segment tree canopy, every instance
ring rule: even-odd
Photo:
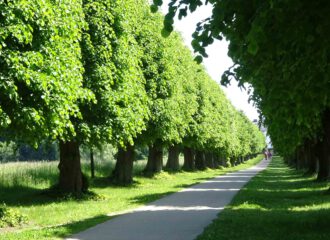
[[[152,15],[148,2],[144,0],[127,0],[45,1],[28,0],[9,2],[0,0],[0,79],[0,133],[8,140],[12,139],[36,145],[47,139],[59,140],[60,148],[60,175],[59,188],[66,191],[80,192],[88,187],[86,180],[81,171],[79,145],[85,144],[91,147],[109,143],[119,148],[118,158],[132,166],[131,159],[135,144],[149,144],[161,151],[164,146],[178,145],[191,148],[200,152],[223,154],[227,158],[236,159],[258,153],[264,146],[264,138],[248,119],[234,108],[225,96],[218,84],[210,78],[203,67],[194,62],[191,52],[183,43],[179,33],[175,33],[164,39],[161,34],[163,16],[158,13]]]
[[[81,56],[79,42],[81,38],[81,29],[84,25],[82,7],[79,1],[46,1],[29,0],[13,2],[0,1],[0,99],[1,103],[0,110],[0,125],[1,135],[19,140],[23,140],[35,145],[46,138],[59,139],[64,139],[69,135],[75,135],[75,130],[71,118],[81,118],[78,103],[93,98],[92,92],[82,87],[82,79],[83,67],[80,60]]]
[[[268,128],[268,132],[276,149],[282,154],[286,156],[294,154],[308,142],[313,148],[319,143],[324,146],[315,152],[324,152],[324,156],[318,156],[319,160],[325,159],[330,166],[330,157],[326,147],[329,137],[329,105],[329,46],[325,36],[329,35],[330,20],[327,16],[330,6],[329,1],[290,1],[282,0],[278,1],[240,0],[236,1],[226,0],[215,1],[187,0],[170,0],[169,11],[164,20],[164,35],[169,35],[173,28],[173,20],[175,16],[182,18],[203,4],[211,4],[212,10],[209,17],[197,25],[193,37],[192,46],[198,54],[197,60],[201,61],[202,57],[206,57],[205,47],[217,39],[225,38],[230,41],[228,54],[235,64],[222,75],[222,83],[227,85],[234,77],[241,87],[244,83],[250,83],[254,90],[251,98],[263,114],[263,122]],[[154,0],[153,10],[163,3],[162,1]],[[327,175],[330,177],[330,170]]]
[[[95,95],[95,101],[80,105],[83,117],[76,126],[81,134],[78,139],[93,145],[99,145],[106,142],[110,142],[115,145],[119,145],[123,146],[127,143],[133,144],[133,138],[145,128],[145,121],[148,117],[147,96],[144,90],[145,81],[140,64],[140,59],[142,55],[142,51],[133,35],[136,30],[136,24],[134,20],[140,16],[134,14],[135,9],[131,1],[85,1],[84,6],[85,18],[88,25],[83,33],[83,38],[81,46],[83,55],[84,73],[84,86],[92,91]]]

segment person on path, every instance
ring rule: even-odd
[[[271,151],[269,150],[268,149],[267,155],[268,159],[271,159],[272,155]]]
[[[264,156],[265,160],[268,160],[268,152],[265,148],[264,152]]]

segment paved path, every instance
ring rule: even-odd
[[[119,216],[73,236],[69,239],[90,240],[192,240],[202,233],[204,228],[209,225],[232,199],[237,192],[254,176],[259,172],[267,167],[269,161],[264,161],[249,169],[227,174],[222,176],[216,177],[205,182],[195,185],[139,208],[130,213]]]

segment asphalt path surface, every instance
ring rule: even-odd
[[[246,183],[259,172],[265,169],[270,161],[263,160],[257,165],[248,169],[226,174],[192,186],[136,209],[129,213],[117,217],[72,236],[67,239],[84,240],[192,240],[202,233],[205,227],[209,225],[225,207]]]

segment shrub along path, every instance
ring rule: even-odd
[[[195,185],[151,203],[132,212],[115,218],[73,236],[69,239],[90,240],[100,240],[104,239],[129,240],[133,239],[138,240],[164,240],[170,239],[191,240],[197,237],[203,230],[217,215],[231,200],[238,191],[254,176],[259,172],[267,167],[268,161],[264,160],[254,167],[217,177],[202,183]]]

